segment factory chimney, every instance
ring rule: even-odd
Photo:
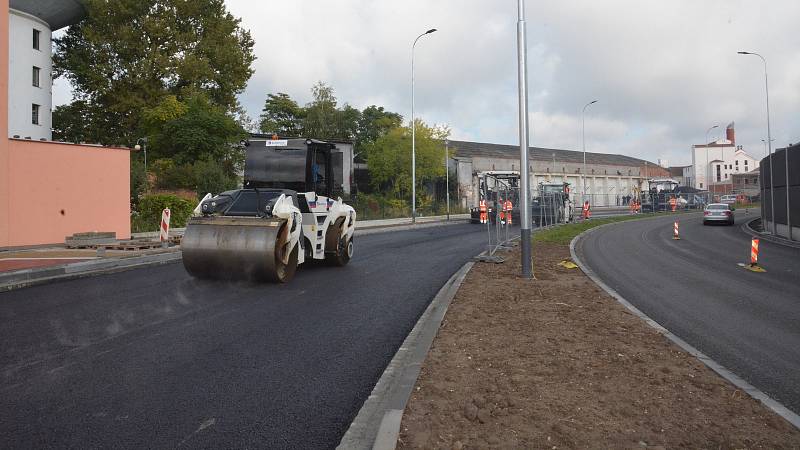
[[[732,122],[727,126],[726,131],[726,139],[731,142],[731,145],[735,145],[735,139],[734,122]]]

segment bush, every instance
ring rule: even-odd
[[[217,194],[229,190],[236,189],[239,183],[237,179],[228,174],[222,166],[214,161],[209,159],[196,161],[193,165],[193,169],[195,181],[195,189],[199,199],[207,193]]]
[[[191,215],[195,205],[188,201],[175,195],[165,194],[158,194],[154,195],[146,195],[141,197],[136,210],[132,212],[132,232],[144,232],[155,231],[159,229],[163,209],[169,208],[171,213],[170,222],[170,228],[176,228],[185,227],[188,220]]]

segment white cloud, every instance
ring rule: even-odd
[[[587,111],[586,134],[588,150],[615,152],[650,159],[665,158],[674,164],[689,163],[689,146],[700,142],[708,126],[736,121],[737,141],[757,157],[762,151],[761,139],[766,137],[763,67],[757,57],[736,55],[737,50],[759,51],[768,59],[773,138],[777,147],[800,140],[800,124],[797,106],[800,102],[800,36],[796,31],[796,18],[800,16],[800,1],[714,0],[701,1],[579,0],[553,2],[527,0],[530,105],[533,134],[531,145],[580,149],[581,108],[588,100],[600,100]],[[512,144],[517,142],[516,1],[478,0],[409,0],[401,2],[366,0],[305,0],[258,2],[250,0],[226,0],[229,8],[251,32],[256,42],[256,72],[240,99],[252,117],[258,116],[267,92],[287,92],[302,104],[310,100],[310,87],[319,79],[333,86],[339,99],[360,108],[376,103],[410,118],[410,51],[413,38],[433,26],[440,31],[419,41],[416,56],[416,115],[431,123],[447,123],[453,130],[453,138]]]

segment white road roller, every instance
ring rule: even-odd
[[[324,260],[334,265],[342,266],[347,264],[353,256],[353,241],[356,217],[354,209],[337,198],[332,197],[334,181],[331,152],[335,145],[327,142],[309,139],[276,139],[247,144],[244,188],[221,193],[201,202],[199,216],[190,219],[182,241],[183,263],[189,273],[198,278],[233,279],[286,282],[292,278],[298,265],[310,260]]]

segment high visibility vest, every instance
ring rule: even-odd
[[[486,204],[485,200],[480,200],[479,205],[479,212],[485,212],[487,211]]]
[[[583,206],[583,211],[585,212],[589,211],[590,207],[590,205],[588,201],[586,201]]]
[[[505,203],[505,207],[507,211],[512,211],[513,208],[512,203],[510,200],[507,200]]]

